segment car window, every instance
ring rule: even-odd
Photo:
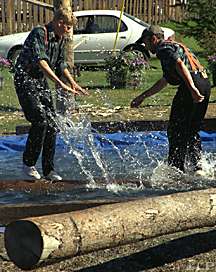
[[[106,15],[90,15],[88,16],[83,16],[77,17],[78,22],[77,26],[74,30],[74,34],[87,34],[106,33],[112,33],[117,31],[117,30],[119,19],[118,17]],[[121,22],[120,31],[121,32],[127,31],[128,28],[124,22]]]
[[[149,27],[149,24],[144,22],[136,17],[133,16],[125,12],[124,11],[124,15],[129,18],[136,22],[137,23],[143,26],[148,27]]]

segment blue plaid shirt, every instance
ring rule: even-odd
[[[63,71],[67,66],[64,60],[65,48],[65,39],[59,39],[55,36],[51,22],[46,26],[47,32],[44,27],[40,26],[35,27],[30,33],[25,41],[21,52],[17,60],[15,67],[15,72],[22,72],[23,70],[31,76],[39,78],[44,76],[43,73],[38,65],[39,60],[46,60],[51,68],[56,72],[56,74],[60,76]]]

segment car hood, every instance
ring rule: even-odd
[[[172,29],[164,27],[161,27],[164,32],[165,36],[164,34],[164,39],[167,40],[167,39],[172,37],[172,39],[175,33]]]
[[[0,42],[8,41],[7,42],[8,44],[10,40],[10,43],[16,42],[16,44],[18,40],[22,40],[24,41],[27,37],[30,32],[21,32],[23,33],[18,33],[7,35],[1,36],[0,38]]]

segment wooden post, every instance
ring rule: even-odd
[[[159,10],[159,5],[158,0],[155,0],[154,3],[154,24],[158,24],[158,20]]]
[[[9,34],[13,33],[13,25],[14,21],[13,10],[14,3],[13,0],[8,0],[7,3],[6,15],[7,17],[7,34]]]
[[[21,18],[21,0],[17,0],[17,11],[16,26],[16,31],[18,32],[22,32],[23,30],[23,28],[22,30],[23,26]]]
[[[152,24],[152,0],[148,0],[148,23],[151,24]]]
[[[144,0],[144,15],[143,20],[146,21],[147,21],[147,0]]]
[[[73,41],[73,30],[71,30],[70,35],[68,35],[67,39],[66,48],[66,52],[65,57],[66,55],[66,61],[69,67],[69,71],[70,69],[72,72],[74,65],[74,58]],[[59,7],[66,8],[72,11],[72,5],[71,0],[54,0],[53,2],[54,6],[54,10],[61,8]]]
[[[130,0],[129,5],[129,14],[133,15],[133,0]]]
[[[68,68],[71,74],[74,74],[74,58],[73,39],[73,28],[67,36],[67,39],[65,47],[65,60],[68,66]],[[54,10],[61,8],[65,8],[72,11],[72,5],[71,0],[54,0],[53,2],[54,6]],[[65,105],[63,100],[58,99],[58,97],[57,96],[56,106],[58,111],[59,111],[63,114],[67,113],[66,112],[69,108],[66,106]],[[70,109],[73,109],[75,104],[75,98],[73,94],[71,93],[69,94],[68,92],[68,99],[66,100],[70,100],[70,105],[71,103]],[[64,95],[64,93],[62,90],[62,95]],[[65,81],[63,77],[62,79],[64,81]],[[68,84],[67,82],[64,83]]]
[[[1,12],[2,20],[2,34],[5,35],[6,35],[7,32],[6,27],[7,29],[6,24],[6,16],[7,18],[6,13],[6,6],[4,0],[1,5],[1,10],[2,8]]]
[[[86,253],[101,249],[109,248],[150,238],[162,235],[195,228],[215,226],[216,216],[216,189],[209,189],[207,190],[193,191],[131,201],[101,206],[80,211],[49,216],[30,218],[23,220],[14,221],[7,226],[5,232],[5,246],[9,257],[20,269],[31,269],[42,261],[48,259],[64,258]]]

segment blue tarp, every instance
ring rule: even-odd
[[[139,132],[127,133],[123,132],[121,133],[99,134],[93,134],[94,138],[94,143],[98,148],[107,149],[113,148],[114,145],[119,148],[132,145],[141,145],[145,144],[147,146],[154,146],[156,147],[160,145],[167,145],[167,136],[166,132],[162,131],[160,132],[157,131],[153,132]],[[4,136],[0,137],[0,151],[8,151],[10,152],[23,151],[25,146],[27,135],[16,136],[15,135],[11,136]],[[216,132],[207,132],[201,131],[200,134],[202,141],[203,146],[207,145],[208,146],[212,146],[212,148],[216,148]],[[65,149],[65,143],[62,137],[58,135],[57,142],[57,149]],[[75,142],[77,148],[81,149],[85,147],[85,139],[82,141]],[[74,144],[74,139],[70,139],[71,143]]]

